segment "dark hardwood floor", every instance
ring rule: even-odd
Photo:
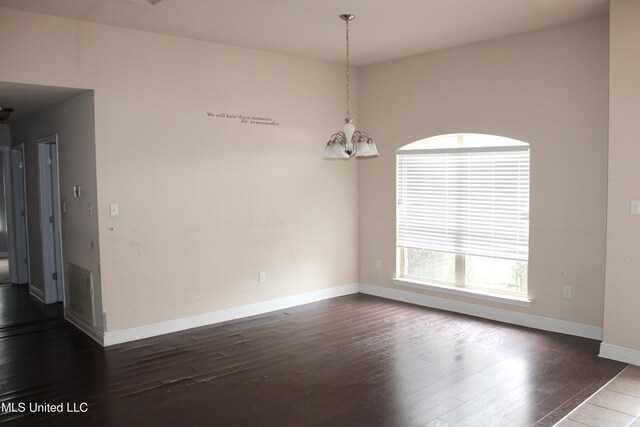
[[[86,401],[88,412],[53,414],[1,413],[0,421],[18,425],[205,426],[550,426],[624,368],[623,364],[598,358],[598,342],[565,335],[543,332],[362,295],[352,295],[244,319],[120,345],[103,349],[60,318],[41,322],[39,328],[27,323],[0,329],[0,389],[2,402],[69,403],[76,408]]]
[[[28,284],[19,284],[15,285],[7,284],[2,284],[0,287],[0,328],[15,325],[42,321],[42,320],[58,318],[62,316],[62,304],[53,304],[45,305],[34,297],[29,294]]]

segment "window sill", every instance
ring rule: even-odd
[[[468,297],[519,306],[527,307],[531,307],[531,300],[525,297],[521,297],[508,295],[473,289],[463,288],[436,283],[413,280],[405,278],[392,278],[394,284],[435,291],[455,295]]]

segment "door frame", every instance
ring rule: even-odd
[[[10,282],[13,283],[13,268],[14,256],[12,248],[13,248],[13,214],[12,181],[11,171],[10,150],[10,146],[1,146],[0,150],[2,153],[2,168],[4,188],[1,189],[4,193],[5,203],[5,213],[7,248],[7,253],[10,277]]]
[[[38,168],[40,227],[42,243],[43,275],[45,298],[47,304],[64,300],[64,277],[61,224],[58,152],[58,135],[54,134],[37,140],[38,154]],[[53,223],[52,233],[45,232]]]
[[[30,265],[29,242],[28,211],[28,206],[26,182],[26,158],[25,143],[11,147],[10,153],[11,157],[12,200],[13,206],[11,211],[13,228],[12,233],[14,243],[11,247],[10,253],[13,252],[13,261],[10,265],[11,271],[12,283],[20,284],[25,283],[30,283]],[[19,242],[24,239],[24,258],[26,258],[25,274],[21,275],[19,265],[23,261],[18,249]],[[18,204],[16,201],[20,194],[23,200],[23,212],[18,212]],[[18,221],[18,217],[24,217],[23,224],[24,231],[19,230]],[[16,165],[16,155],[19,151],[21,157],[19,165]],[[20,180],[15,178],[20,177]]]

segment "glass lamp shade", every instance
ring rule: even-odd
[[[349,156],[345,150],[345,148],[342,144],[336,143],[334,144],[334,148],[335,158],[338,159],[349,159]]]
[[[330,144],[331,148],[329,152],[329,155],[324,158],[333,159],[348,159],[349,157],[344,148],[343,145],[338,142],[334,142]]]
[[[378,153],[377,147],[374,142],[373,139],[369,139],[368,142],[369,149],[371,153],[370,157],[371,156],[379,156],[379,151]]]
[[[355,125],[350,122],[346,122],[343,128],[343,133],[344,131],[346,145],[345,146],[346,151],[352,152],[353,150],[353,145],[352,141],[353,135],[355,131]]]
[[[356,145],[356,157],[374,157],[379,155],[376,147],[372,139],[364,140],[364,139],[359,141]]]
[[[356,143],[356,157],[367,157],[371,156],[369,145],[365,140],[361,140]]]
[[[327,143],[325,147],[325,149],[323,153],[323,158],[326,159],[332,159],[332,148],[333,148],[331,143]]]

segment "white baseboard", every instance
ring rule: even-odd
[[[527,327],[599,340],[602,340],[602,328],[599,327],[489,307],[380,286],[361,283],[352,283],[345,285],[276,299],[202,314],[133,328],[102,333],[96,329],[88,327],[71,313],[66,313],[67,319],[102,345],[108,346],[232,320],[252,316],[331,298],[358,293],[366,294],[428,307],[450,311]],[[609,345],[602,343],[600,356],[640,365],[640,352]]]
[[[65,309],[65,319],[71,323],[83,332],[93,339],[99,344],[104,346],[104,336],[103,332],[88,325],[82,320],[69,310]]]
[[[635,365],[640,367],[640,351],[614,345],[602,342],[600,346],[600,351],[599,356],[605,358]]]
[[[527,327],[599,340],[602,339],[603,332],[601,327],[588,325],[505,310],[431,296],[380,286],[361,283],[359,288],[361,293],[433,308],[445,310]]]
[[[358,282],[345,285],[271,300],[202,314],[123,330],[105,332],[102,344],[107,346],[194,328],[261,314],[336,297],[358,293],[359,289]]]
[[[44,292],[33,285],[29,283],[29,292],[35,297],[43,303],[45,303],[45,297]]]

